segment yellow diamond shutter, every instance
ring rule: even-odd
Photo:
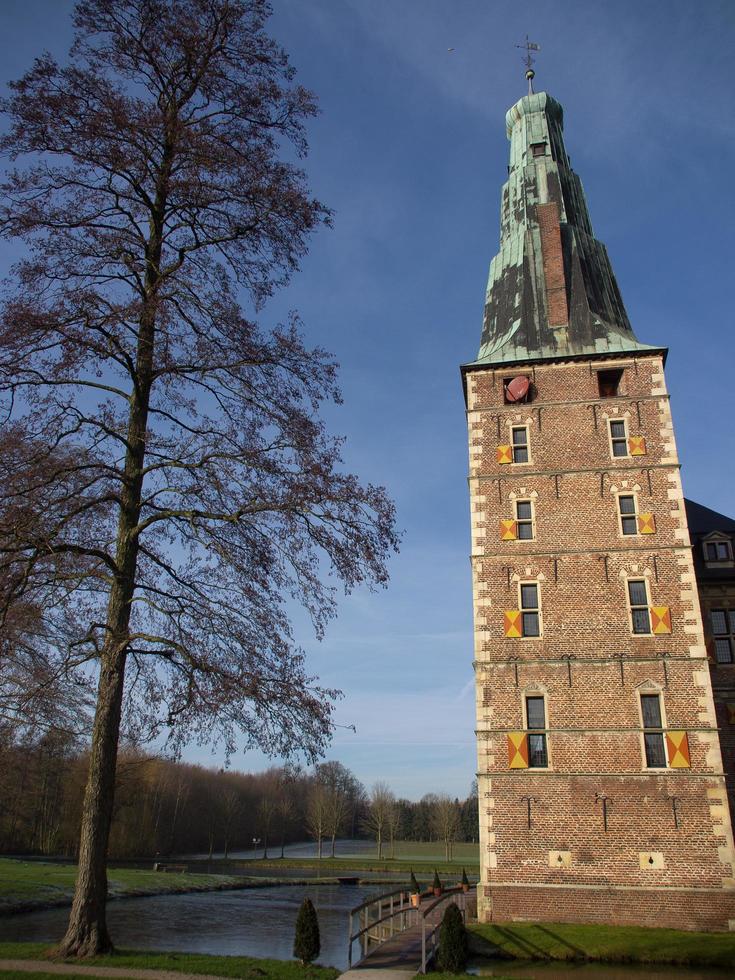
[[[509,732],[507,737],[509,768],[529,768],[528,740],[526,732]]]
[[[515,520],[511,519],[500,519],[499,523],[500,533],[500,540],[517,540],[517,524]]]
[[[521,623],[521,612],[518,610],[506,610],[504,613],[504,633],[506,637],[514,638],[518,638],[522,636]]]
[[[654,607],[650,607],[651,619],[651,630],[653,634],[670,634],[672,631],[672,622],[669,607]]]
[[[638,516],[638,529],[640,534],[652,534],[656,532],[655,516],[651,513],[640,513]]]
[[[630,455],[643,455],[647,454],[646,441],[644,437],[640,436],[630,436],[628,440],[628,446]]]
[[[666,738],[669,761],[670,768],[690,768],[691,766],[688,738],[686,731],[667,731]]]

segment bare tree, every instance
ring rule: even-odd
[[[386,783],[380,781],[375,783],[370,794],[369,808],[365,820],[365,827],[375,838],[378,858],[382,858],[383,841],[389,826],[391,812],[395,806],[395,796]]]
[[[460,805],[457,800],[453,800],[446,794],[438,794],[433,797],[430,820],[432,832],[436,835],[438,839],[444,841],[446,861],[452,859],[452,846],[457,837],[460,827]]]
[[[271,826],[276,812],[277,803],[271,792],[267,792],[261,799],[258,806],[258,821],[263,839],[263,858],[267,860],[268,854],[268,843]]]
[[[242,813],[242,801],[239,792],[234,785],[225,790],[221,797],[220,803],[221,823],[224,840],[224,859],[227,860],[233,831]]]
[[[230,751],[238,740],[281,755],[301,748],[313,759],[330,737],[333,691],[320,689],[307,674],[284,610],[291,597],[306,607],[320,637],[337,597],[319,574],[328,565],[345,587],[386,581],[386,555],[396,547],[393,509],[384,492],[340,471],[339,442],[329,437],[317,412],[322,401],[340,399],[331,357],[304,345],[295,323],[266,333],[241,310],[240,300],[258,305],[297,268],[309,235],[329,215],[308,193],[302,172],[284,159],[283,143],[305,153],[303,121],[316,111],[312,95],[294,83],[286,55],[262,30],[270,8],[264,0],[79,0],[74,15],[76,37],[67,66],[43,54],[2,104],[7,120],[0,146],[13,160],[26,159],[2,183],[0,234],[26,242],[31,252],[14,268],[0,319],[0,395],[10,437],[18,430],[25,455],[2,489],[10,519],[0,540],[0,571],[11,583],[9,595],[42,609],[50,635],[58,635],[52,669],[96,668],[97,696],[81,830],[76,893],[61,953],[87,956],[112,949],[106,922],[106,864],[121,723],[141,738],[167,727],[174,750],[190,737],[221,737]]]
[[[322,843],[326,834],[328,805],[328,793],[324,785],[316,781],[311,786],[307,799],[307,805],[305,817],[306,827],[309,834],[317,843],[317,855],[319,861],[322,857]]]
[[[315,771],[315,779],[325,788],[325,833],[331,840],[331,857],[335,857],[336,837],[343,830],[355,799],[364,791],[360,783],[344,765],[335,761],[318,764]]]
[[[397,801],[394,800],[388,811],[387,826],[390,848],[390,855],[391,859],[395,859],[395,844],[400,832],[401,826],[401,809]]]

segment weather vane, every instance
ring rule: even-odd
[[[526,53],[522,60],[526,68],[525,76],[528,81],[529,91],[529,95],[533,94],[533,80],[535,73],[533,66],[534,60],[530,52],[538,52],[540,49],[540,45],[530,41],[527,34],[525,44],[519,44],[515,46],[521,49],[525,49]]]

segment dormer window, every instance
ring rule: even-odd
[[[707,564],[733,563],[732,543],[730,539],[723,536],[717,536],[712,536],[703,542],[703,547],[704,557]]]

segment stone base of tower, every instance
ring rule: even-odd
[[[735,931],[735,889],[689,889],[672,887],[667,889],[617,888],[512,885],[482,886],[478,888],[478,920],[483,923],[520,921],[581,923],[678,929],[696,931]]]

